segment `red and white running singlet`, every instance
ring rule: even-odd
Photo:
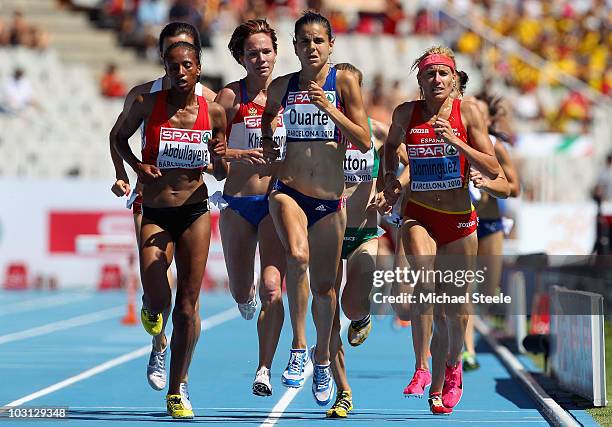
[[[423,119],[423,109],[424,101],[417,101],[415,105],[409,125],[407,129],[405,141],[410,164],[411,186],[411,191],[447,190],[467,187],[469,179],[469,164],[463,153],[450,144],[446,143],[443,138],[436,135],[432,125]],[[469,139],[465,128],[462,122],[460,108],[461,103],[460,99],[454,99],[450,116],[448,120],[456,136],[464,142],[469,144]]]
[[[244,79],[239,81],[240,87],[240,105],[238,110],[232,121],[227,127],[228,148],[245,150],[261,148],[261,117],[264,111],[264,107],[248,99],[246,84]],[[282,107],[277,116],[277,125],[273,137],[274,141],[280,149],[280,156],[278,160],[284,159],[286,143],[286,130],[283,120],[283,110]]]
[[[203,97],[196,95],[199,108],[197,117],[192,129],[172,128],[169,122],[166,106],[167,91],[161,91],[157,94],[152,114],[146,123],[145,136],[142,149],[142,158],[144,163],[154,165],[161,169],[181,168],[190,169],[204,169],[210,161],[210,155],[208,149],[208,142],[212,135],[212,130],[209,122],[208,107],[207,101]]]

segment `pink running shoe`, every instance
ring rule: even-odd
[[[428,401],[430,408],[431,413],[435,415],[449,415],[453,412],[453,408],[448,408],[443,405],[441,397],[441,393],[432,393],[429,397]]]
[[[412,379],[409,384],[404,390],[403,393],[405,397],[415,397],[422,398],[425,392],[425,388],[431,386],[431,374],[428,369],[424,369],[419,368],[415,372]]]
[[[462,363],[460,362],[453,366],[446,365],[445,375],[445,379],[442,394],[442,401],[445,407],[452,408],[458,404],[461,399],[463,391],[462,368]]]

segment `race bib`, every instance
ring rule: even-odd
[[[262,148],[261,137],[261,116],[249,116],[244,118],[245,132],[245,149]],[[284,119],[282,114],[277,116],[277,125],[273,137],[275,143],[280,149],[280,159],[284,159],[286,146],[286,129],[284,125]]]
[[[170,128],[166,128],[162,127],[160,131],[160,140],[157,161],[157,165],[160,169],[179,168],[193,169],[196,168],[203,168],[209,163],[210,159],[208,148],[208,142],[212,135],[212,130],[193,130]]]
[[[311,103],[307,91],[302,91],[298,92],[288,92],[284,116],[287,138],[306,140],[333,140],[335,133],[335,125],[328,115]],[[336,91],[325,91],[327,99],[334,105],[336,105]]]
[[[345,183],[351,183],[370,182],[377,177],[373,177],[374,161],[374,153],[373,148],[364,153],[352,145],[349,141],[345,140],[347,149],[346,150],[344,162],[344,167]]]
[[[458,150],[450,144],[442,143],[426,144],[407,145],[410,162],[411,191],[448,190],[462,187],[460,156]]]

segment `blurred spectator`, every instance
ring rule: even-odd
[[[32,87],[30,82],[24,75],[24,71],[20,68],[16,68],[13,74],[5,84],[3,88],[0,107],[3,112],[11,114],[16,114],[26,109],[34,104],[33,93]]]
[[[0,46],[7,46],[9,43],[10,39],[8,27],[5,23],[3,19],[0,17]]]
[[[29,36],[29,29],[22,12],[17,9],[13,14],[13,18],[9,30],[9,43],[14,46],[23,45],[27,44]]]
[[[167,22],[168,18],[168,6],[164,0],[141,0],[138,6],[137,15],[137,22],[142,25],[161,26]]]
[[[348,20],[346,16],[342,11],[336,10],[330,10],[328,18],[333,29],[334,33],[339,34],[346,33],[350,30],[350,26]]]
[[[126,88],[124,83],[119,76],[117,72],[117,68],[115,64],[111,63],[107,67],[105,74],[101,77],[100,84],[101,93],[103,96],[112,98],[117,97],[121,97],[125,96],[126,92]]]
[[[39,27],[28,23],[24,17],[22,11],[16,10],[13,14],[10,24],[6,24],[0,17],[0,46],[20,46],[40,50],[44,50],[48,47],[49,41],[48,34]]]
[[[392,110],[396,108],[400,104],[409,100],[409,96],[402,86],[401,81],[397,80],[393,82],[389,95],[387,103],[389,108]]]
[[[533,122],[542,119],[544,115],[542,104],[537,92],[537,86],[532,83],[523,86],[513,101],[515,111],[518,119],[522,121],[531,121]]]
[[[581,92],[576,90],[571,90],[562,101],[557,115],[554,117],[552,125],[556,130],[573,134],[588,133],[591,120],[590,102],[586,96]]]
[[[391,35],[398,35],[399,27],[400,23],[406,18],[401,1],[399,0],[385,0],[385,9],[383,19],[383,33]]]
[[[382,32],[382,23],[379,14],[374,13],[370,12],[366,12],[360,11],[358,14],[358,21],[355,29],[358,33],[367,34],[374,34]]]
[[[609,153],[606,158],[606,164],[604,168],[598,176],[596,184],[593,190],[593,197],[598,203],[607,202],[612,202],[612,153]]]
[[[479,36],[475,32],[468,30],[462,34],[459,38],[456,43],[456,47],[457,51],[469,55],[474,55],[478,53],[481,47],[481,40]]]
[[[36,26],[31,26],[29,30],[30,31],[28,47],[41,51],[43,51],[47,49],[49,45],[49,37],[47,33],[40,28]]]
[[[391,123],[391,118],[392,112],[390,107],[388,98],[385,92],[383,75],[377,73],[374,77],[368,98],[366,110],[371,118],[383,123]]]
[[[138,26],[138,24],[134,16],[128,14],[122,17],[119,27],[118,41],[121,46],[128,47],[133,47],[139,50],[144,49],[144,42],[145,36],[143,33],[143,28]]]
[[[414,21],[413,26],[413,33],[416,35],[429,35],[434,34],[438,31],[435,27],[435,23],[431,12],[424,8],[422,8],[417,11]]]
[[[202,19],[201,13],[196,9],[194,0],[175,0],[174,4],[170,7],[169,14],[169,21],[180,21],[187,22],[195,26],[196,28],[199,27]]]

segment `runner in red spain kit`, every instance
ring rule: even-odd
[[[259,293],[262,304],[257,323],[259,342],[259,361],[252,389],[253,393],[260,396],[271,396],[270,371],[284,319],[281,285],[285,272],[285,254],[268,209],[268,198],[279,163],[268,164],[264,161],[261,146],[261,118],[267,98],[267,88],[272,79],[277,50],[276,33],[264,19],[245,21],[235,29],[228,46],[236,61],[245,68],[247,74],[245,78],[229,84],[218,93],[217,102],[225,108],[228,125],[227,135],[228,143],[227,157],[231,160],[221,202],[226,208],[221,211],[219,224],[231,292],[243,317],[248,320],[252,318],[257,306],[256,293],[257,277],[254,273],[255,250],[259,244],[261,280],[259,286]],[[274,136],[280,147],[284,150],[286,134],[283,124],[281,110]]]
[[[171,302],[171,293],[167,277],[167,270],[174,256],[177,268],[177,287],[173,317],[173,331],[171,345],[170,381],[167,397],[167,413],[174,418],[194,418],[185,380],[199,329],[198,302],[210,241],[210,218],[207,188],[201,173],[211,161],[220,169],[227,169],[224,162],[226,118],[223,108],[195,94],[194,89],[201,73],[200,48],[186,42],[178,42],[168,47],[163,57],[166,72],[171,81],[171,89],[138,97],[118,131],[115,147],[124,160],[132,167],[144,185],[143,194],[143,217],[140,240],[140,262],[144,293],[141,319],[147,332],[154,336],[161,332],[163,324],[162,313]],[[128,140],[138,129],[143,121],[145,125],[145,138],[142,150],[142,161],[131,152]]]
[[[434,270],[434,255],[474,256],[477,250],[476,230],[477,218],[470,200],[468,187],[470,164],[490,179],[495,179],[502,173],[493,151],[482,116],[474,103],[464,102],[451,96],[454,89],[459,84],[453,52],[449,48],[433,47],[415,61],[414,68],[418,68],[417,80],[421,89],[422,100],[403,103],[395,109],[385,151],[385,197],[391,207],[404,189],[408,192],[401,232],[404,249],[413,269]],[[463,391],[461,353],[468,316],[466,307],[455,304],[439,304],[435,306],[435,319],[431,314],[431,305],[418,303],[410,307],[413,319],[413,341],[416,357],[416,372],[404,394],[422,396],[426,387],[431,383],[429,404],[433,414],[448,414],[459,401]],[[413,290],[416,295],[435,291],[439,294],[462,295],[468,290],[457,286],[420,281]],[[402,142],[406,143],[410,165],[396,178],[397,162],[396,149]],[[433,380],[429,372],[426,356],[433,319],[434,333],[431,345]],[[414,325],[416,317],[418,328]]]

